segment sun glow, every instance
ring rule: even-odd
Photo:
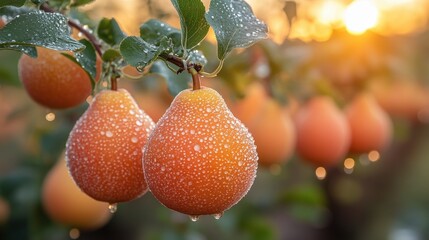
[[[377,8],[371,1],[365,0],[358,0],[351,3],[345,10],[343,14],[343,20],[347,30],[349,32],[352,34],[358,35],[363,33],[368,30],[376,26],[378,22],[378,17],[379,13]]]

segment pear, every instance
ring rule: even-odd
[[[366,153],[374,150],[379,151],[384,150],[390,143],[392,139],[392,129],[393,129],[391,120],[387,113],[382,109],[375,99],[373,95],[366,93],[361,93],[354,98],[345,111],[347,119],[351,132],[351,140],[350,151],[354,153]]]
[[[170,106],[157,124],[144,149],[143,163],[146,180],[153,195],[165,206],[176,211],[190,215],[192,220],[197,220],[199,215],[213,214],[218,219],[223,212],[231,207],[244,197],[254,182],[258,164],[258,158],[253,138],[247,129],[230,111],[219,93],[212,89],[203,87],[197,90],[184,90],[177,95]]]
[[[339,163],[346,155],[350,146],[351,138],[350,129],[345,116],[343,112],[337,107],[332,99],[326,96],[313,96],[306,104],[301,107],[295,115],[295,123],[297,135],[297,153],[305,160],[317,166],[332,167]]]
[[[97,201],[87,195],[80,190],[73,181],[67,169],[64,152],[58,161],[49,172],[45,178],[42,187],[42,203],[45,211],[50,218],[54,221],[70,227],[75,227],[81,229],[95,229],[103,226],[109,221],[112,215],[109,211],[106,203],[104,202]]]
[[[120,89],[116,91],[105,90],[97,94],[87,110],[76,123],[68,138],[66,149],[67,166],[76,184],[87,194],[97,200],[113,204],[132,200],[144,194],[147,190],[147,185],[144,178],[142,164],[142,149],[155,125],[152,119],[140,109],[135,101],[125,89]]]

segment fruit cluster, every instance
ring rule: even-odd
[[[83,207],[76,211],[71,208],[58,214],[66,202],[56,199],[54,192],[70,188],[63,157],[44,182],[44,201],[46,209],[53,219],[66,224],[84,228],[92,228],[103,224],[109,219],[106,215],[107,205],[101,210],[97,201],[109,203],[110,211],[115,212],[117,203],[130,201],[141,196],[149,190],[164,205],[174,210],[190,215],[195,220],[200,215],[213,214],[217,219],[228,209],[239,201],[249,190],[256,176],[257,163],[258,158],[253,138],[241,122],[231,113],[222,97],[213,89],[203,87],[197,90],[185,90],[178,94],[157,124],[141,109],[126,89],[100,91],[92,100],[88,108],[76,123],[68,138],[65,153],[68,171],[76,184],[85,194],[91,197],[81,196]],[[22,82],[30,96],[37,102],[49,108],[66,108],[78,105],[90,95],[91,86],[88,78],[77,65],[57,52],[39,48],[39,58],[32,59],[24,55],[20,60],[19,69]],[[83,82],[75,87],[82,89],[69,88],[71,78]],[[48,92],[55,92],[57,88],[62,90],[61,94],[46,96]],[[60,197],[65,198],[71,194],[76,194],[77,187]],[[79,72],[61,77],[65,70]],[[46,72],[52,74],[54,78],[45,76]],[[85,218],[89,213],[93,218]],[[79,95],[74,92],[84,93]]]

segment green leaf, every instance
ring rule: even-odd
[[[167,24],[161,21],[155,19],[151,19],[140,26],[140,37],[149,43],[154,45],[158,45],[162,38],[166,36],[171,39],[173,44],[174,52],[177,56],[181,50],[181,33],[178,29],[174,28]]]
[[[225,59],[228,54],[235,48],[244,48],[249,46],[260,40],[267,38],[267,34],[268,30],[266,24],[255,17],[251,8],[244,0],[212,0],[207,15],[206,13],[206,18],[209,23],[214,29],[218,44],[218,58],[221,60]]]
[[[70,37],[70,29],[67,24],[67,20],[63,15],[55,13],[49,13],[37,11],[17,16],[0,30],[0,48],[18,50],[24,52],[30,47],[40,46],[43,47],[56,50],[66,50],[79,51],[85,48],[85,46]]]
[[[104,18],[100,21],[97,31],[98,37],[100,38],[108,44],[112,46],[118,45],[126,36],[120,28],[117,22],[114,18],[110,19]]]
[[[208,24],[205,18],[205,8],[203,4],[200,0],[170,0],[176,9],[179,14],[182,32],[182,46],[184,50],[192,49],[195,47],[204,39],[208,32],[210,26]]]
[[[121,58],[121,55],[119,51],[114,49],[109,49],[104,52],[102,57],[103,61],[107,62],[111,62],[117,60]]]
[[[175,96],[180,92],[185,89],[189,88],[189,83],[191,82],[192,78],[190,74],[186,72],[183,72],[179,74],[177,74],[169,69],[164,62],[160,61],[156,61],[152,66],[150,70],[151,73],[156,73],[162,76],[166,79],[168,88],[170,93],[173,96]]]
[[[76,53],[76,59],[83,69],[88,73],[91,78],[91,79],[95,79],[96,75],[96,53],[92,43],[85,39],[83,39],[78,42],[80,42],[86,46],[86,47],[83,51],[79,52]]]
[[[0,8],[6,6],[14,6],[19,7],[23,5],[27,1],[25,0],[2,0],[0,3]]]
[[[71,7],[77,7],[85,5],[95,1],[96,0],[75,0],[71,5]]]
[[[94,88],[95,84],[96,70],[96,53],[94,48],[91,43],[87,40],[83,39],[79,41],[86,46],[85,50],[81,52],[76,53],[75,56],[71,55],[67,53],[61,53],[65,56],[83,68],[86,73],[87,73],[91,80],[91,83]]]
[[[127,63],[135,67],[143,68],[145,67],[157,59],[161,53],[171,51],[172,44],[170,39],[166,37],[162,38],[159,47],[149,43],[138,37],[132,36],[133,37],[128,37],[123,40],[120,45],[120,50],[121,54]]]

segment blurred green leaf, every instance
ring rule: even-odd
[[[186,72],[183,72],[179,74],[177,74],[169,69],[165,64],[165,63],[161,61],[156,61],[152,66],[150,70],[151,73],[156,73],[162,76],[166,79],[169,91],[173,96],[175,96],[180,92],[185,89],[189,88],[189,84],[192,79],[191,75]]]
[[[70,37],[70,29],[67,24],[67,20],[63,15],[55,13],[35,12],[30,12],[30,13],[19,15],[17,16],[0,30],[0,48],[18,50],[24,52],[30,47],[39,46],[56,50],[69,50],[76,51],[83,50],[85,46]]]
[[[210,26],[208,24],[205,18],[205,8],[203,4],[200,0],[170,0],[176,9],[179,14],[182,32],[182,39],[181,41],[183,49],[192,49],[195,47],[204,39],[208,32]]]
[[[11,85],[18,86],[22,84],[19,80],[18,75],[18,61],[21,55],[21,53],[14,51],[0,51],[0,85],[6,84],[7,85]]]
[[[2,0],[0,3],[0,8],[6,6],[14,6],[19,7],[23,5],[27,1],[25,0]]]
[[[49,0],[49,6],[59,10],[63,9],[70,5],[71,1],[72,0]]]
[[[99,22],[99,25],[97,31],[98,37],[104,41],[108,44],[112,46],[118,45],[126,36],[126,34],[120,29],[119,25],[115,19],[114,18],[110,19],[104,18]]]
[[[4,17],[8,20],[13,18],[17,16],[17,15],[24,14],[37,11],[36,9],[23,6],[24,7],[7,6],[5,7],[0,8],[0,16]]]
[[[211,0],[209,11],[206,15],[206,18],[209,24],[213,27],[218,44],[218,58],[221,60],[225,59],[228,54],[235,48],[244,48],[249,46],[260,40],[267,38],[268,27],[264,23],[255,17],[251,8],[245,1],[241,0],[229,1],[231,0]]]
[[[309,185],[310,186],[298,186],[290,189],[284,193],[281,197],[282,202],[289,204],[296,202],[298,202],[302,204],[311,205],[322,206],[326,204],[326,200],[323,191],[319,188],[318,187]]]
[[[72,4],[71,3],[71,7],[77,7],[85,5],[95,1],[96,0],[74,0]]]

